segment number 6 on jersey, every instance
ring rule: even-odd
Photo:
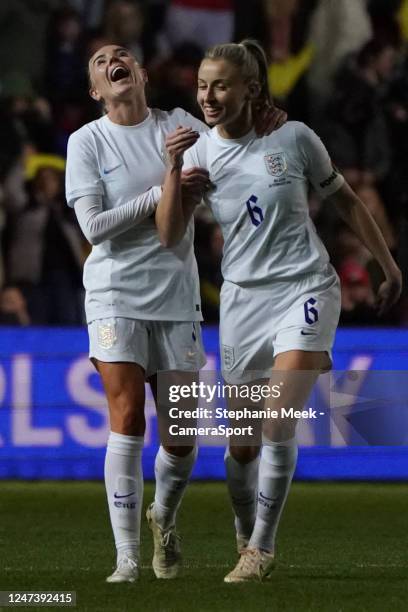
[[[264,218],[262,210],[259,206],[256,206],[258,199],[255,195],[251,195],[249,199],[247,200],[246,204],[249,215],[252,223],[257,227],[263,222]]]

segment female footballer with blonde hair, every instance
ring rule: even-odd
[[[324,145],[312,130],[300,122],[289,122],[271,135],[255,138],[252,100],[268,95],[265,53],[256,41],[246,40],[239,44],[217,45],[207,52],[199,69],[197,98],[206,121],[211,127],[184,156],[184,168],[199,167],[206,169],[215,188],[206,192],[205,199],[222,229],[224,240],[222,267],[224,282],[221,293],[220,328],[220,346],[223,374],[227,383],[247,383],[257,378],[271,377],[270,384],[283,383],[279,399],[267,401],[268,407],[279,411],[281,407],[303,408],[318,374],[331,367],[331,351],[340,311],[340,290],[338,277],[330,263],[327,252],[317,234],[308,212],[308,189],[311,184],[328,206],[333,206],[382,266],[385,278],[378,291],[378,307],[382,312],[397,300],[401,291],[401,274],[372,216],[332,164]],[[237,440],[231,442],[226,455],[227,481],[235,514],[236,537],[240,556],[237,566],[224,578],[227,583],[268,578],[275,563],[275,536],[297,461],[296,419],[278,417],[263,422],[263,443],[259,459],[259,446]],[[169,212],[158,229],[164,245],[172,236],[179,240],[185,226],[177,196],[162,202]],[[180,175],[173,175],[174,196]]]

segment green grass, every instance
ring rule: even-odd
[[[156,581],[150,567],[152,544],[144,519],[142,531],[142,575],[138,584],[110,585],[104,582],[113,565],[114,555],[102,483],[44,483],[2,482],[0,499],[0,590],[75,590],[77,594],[77,609],[116,612],[128,610],[155,611],[258,611],[271,610],[324,612],[392,612],[407,610],[408,576],[407,526],[408,506],[407,486],[396,484],[294,484],[281,524],[278,543],[278,566],[270,582],[259,584],[229,585],[223,583],[223,577],[236,561],[231,513],[224,483],[191,484],[179,515],[179,529],[182,535],[185,564],[183,576],[173,581]],[[153,486],[148,483],[145,494],[145,506],[152,500]]]

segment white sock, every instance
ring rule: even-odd
[[[228,447],[224,457],[226,472],[227,483],[231,501],[235,516],[235,526],[237,534],[249,540],[252,533],[255,521],[256,513],[256,492],[258,480],[259,457],[246,464],[239,463],[235,458],[231,456]]]
[[[107,494],[111,523],[118,555],[118,559],[125,554],[138,558],[140,545],[140,527],[143,496],[142,451],[144,438],[140,436],[131,436],[110,432],[105,461],[105,485]]]
[[[156,485],[154,503],[154,512],[155,518],[161,529],[165,530],[175,525],[176,513],[189,480],[197,455],[197,446],[187,456],[179,457],[168,453],[161,445],[155,460],[155,471]]]
[[[270,552],[274,552],[275,538],[281,514],[287,497],[297,461],[297,443],[295,438],[284,442],[272,442],[264,438],[264,445],[262,449],[259,470],[257,511],[254,529],[249,543],[250,547],[264,550]]]

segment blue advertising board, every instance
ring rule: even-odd
[[[1,328],[0,333],[0,478],[41,479],[102,479],[105,447],[109,429],[106,404],[99,377],[87,357],[88,339],[86,329],[29,328],[25,329]],[[366,399],[372,414],[382,410],[378,398],[399,410],[395,415],[387,408],[388,428],[381,426],[383,437],[360,427],[362,410],[357,415],[341,414],[342,422],[355,428],[348,439],[339,422],[312,432],[301,428],[299,438],[301,447],[296,475],[297,479],[349,479],[408,480],[408,422],[405,429],[405,400],[408,396],[408,330],[392,329],[339,329],[333,354],[336,371],[365,371],[358,394]],[[200,445],[200,451],[194,475],[198,479],[224,478],[223,446],[204,441]],[[147,388],[145,451],[143,457],[145,478],[154,478],[153,465],[158,443],[157,425],[153,398]],[[208,359],[207,370],[217,370],[219,364],[217,328],[204,327],[203,337]],[[375,390],[376,402],[367,390],[368,380]],[[344,381],[335,391],[345,393]]]

